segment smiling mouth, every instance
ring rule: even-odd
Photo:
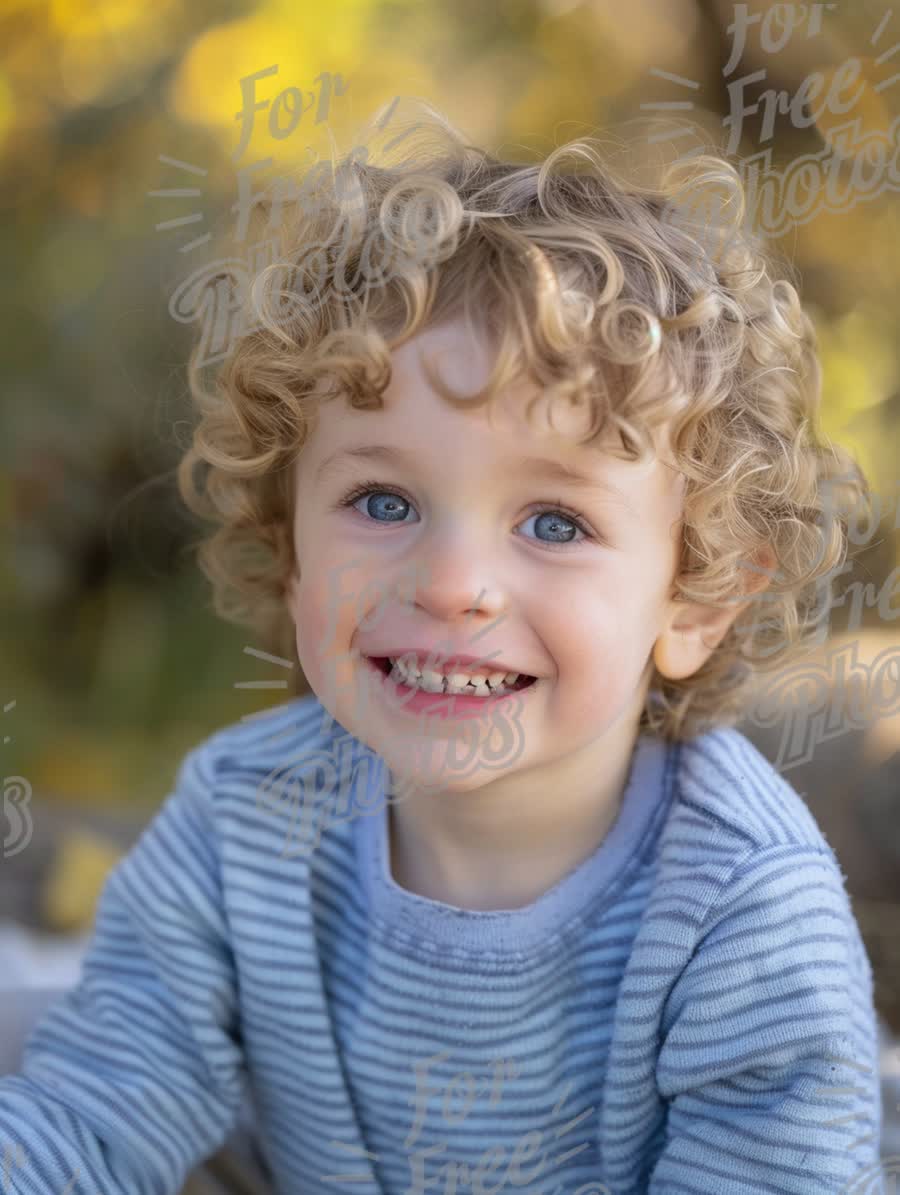
[[[506,692],[515,692],[527,688],[536,683],[537,678],[532,676],[521,674],[515,682],[510,686],[506,687]],[[375,665],[387,678],[392,674],[392,666],[389,657],[369,657],[371,663]],[[403,684],[402,679],[399,683]],[[462,696],[467,695],[463,692]]]

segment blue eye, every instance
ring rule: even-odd
[[[354,507],[366,497],[366,510],[360,510],[360,514],[365,514],[375,522],[402,522],[405,514],[404,507],[411,509],[412,505],[408,498],[391,490],[382,490],[378,485],[369,483],[359,486],[339,503],[344,507]],[[384,520],[378,515],[385,515]]]
[[[535,519],[543,522],[543,529],[553,535],[560,537],[554,540],[538,542],[546,542],[564,545],[573,541],[578,532],[590,540],[590,537],[577,518],[567,515],[564,511],[555,509],[546,509],[529,516],[526,522],[530,519]],[[570,530],[566,530],[565,524],[574,529],[574,533]]]
[[[359,513],[377,523],[403,523],[412,505],[411,501],[398,492],[383,488],[377,483],[370,482],[358,486],[339,503],[340,507],[355,507],[358,502],[366,498],[366,508]],[[527,517],[526,522],[532,519],[538,520],[544,532],[558,538],[545,540],[538,538],[537,542],[552,549],[566,547],[571,543],[583,542],[574,539],[579,532],[586,541],[596,541],[599,537],[593,536],[576,513],[568,511],[562,506],[544,507]]]
[[[353,505],[363,497],[367,497],[366,509],[365,513],[376,521],[387,521],[393,522],[402,521],[403,517],[402,507],[410,508],[410,503],[400,495],[389,491],[377,490],[371,488],[363,491],[358,497],[352,496],[346,504]],[[379,513],[385,516],[384,520],[379,517]]]

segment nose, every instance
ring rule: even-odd
[[[487,621],[497,617],[506,610],[508,601],[487,551],[479,547],[477,535],[456,531],[433,536],[427,545],[419,544],[416,554],[416,591],[412,598],[414,606],[439,622],[451,625],[463,617],[480,616]]]

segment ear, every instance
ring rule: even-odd
[[[661,632],[655,642],[652,655],[655,666],[662,675],[670,679],[682,679],[692,675],[701,668],[721,641],[736,618],[754,600],[751,595],[744,600],[737,599],[724,605],[714,606],[696,602],[670,601]],[[754,595],[768,587],[774,574],[775,556],[769,547],[757,551],[753,563],[748,564],[748,581],[744,584],[743,592]]]

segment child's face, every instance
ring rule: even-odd
[[[642,466],[616,459],[548,428],[542,403],[527,421],[523,403],[537,391],[518,385],[498,399],[489,425],[487,408],[456,411],[432,390],[416,358],[420,349],[441,354],[435,366],[451,387],[468,392],[488,377],[487,351],[458,322],[428,329],[393,353],[394,372],[383,411],[355,412],[342,399],[326,403],[299,460],[294,537],[301,575],[292,584],[291,605],[301,666],[314,692],[340,724],[398,769],[422,715],[390,707],[365,656],[395,654],[398,648],[426,648],[450,637],[452,648],[476,656],[494,654],[511,668],[540,679],[521,695],[522,752],[505,767],[442,780],[445,788],[471,789],[522,768],[547,769],[610,748],[616,735],[634,736],[649,679],[653,646],[675,612],[668,599],[680,552],[681,477],[657,458]],[[595,485],[546,478],[528,456],[568,465],[588,475]],[[454,721],[429,718],[437,752],[432,767],[440,769],[440,750],[454,734]],[[404,460],[352,458],[342,450],[379,445],[404,453]],[[375,492],[343,507],[340,502],[367,481]],[[579,515],[591,537],[581,532],[559,506]],[[562,428],[563,403],[553,417]],[[361,693],[380,694],[361,705]]]

